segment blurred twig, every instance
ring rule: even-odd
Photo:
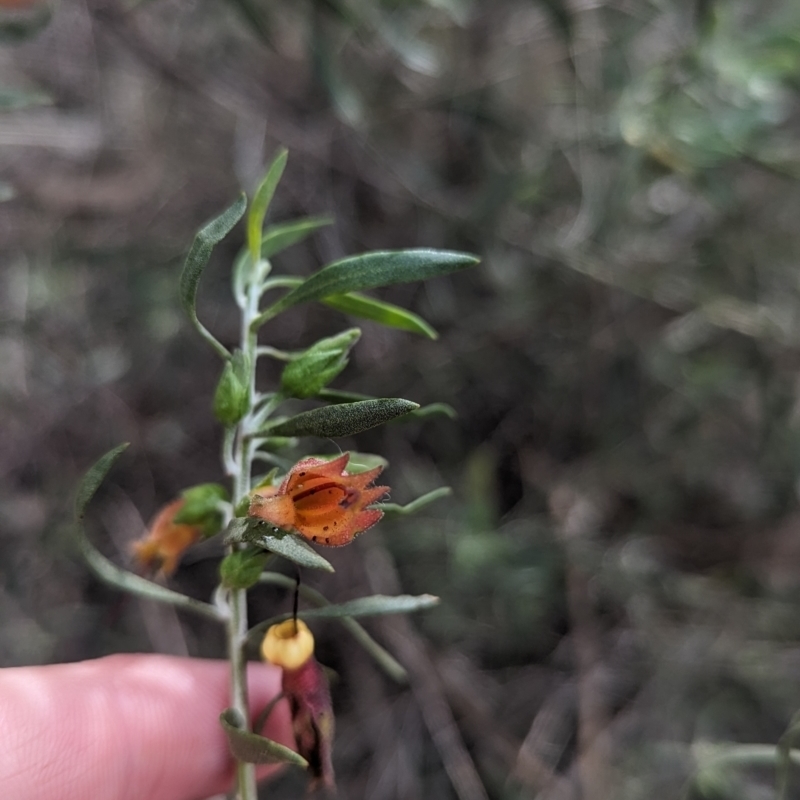
[[[392,620],[382,620],[381,625],[385,636],[409,672],[411,686],[426,725],[459,800],[488,800],[487,793],[464,743],[444,694],[434,663],[428,654],[423,640],[406,617]],[[391,557],[385,549],[374,543],[369,547],[368,556],[369,575],[372,591],[394,594],[400,590],[400,582]]]

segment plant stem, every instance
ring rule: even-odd
[[[224,448],[226,465],[233,473],[233,508],[237,507],[250,491],[255,445],[250,434],[257,422],[255,409],[256,399],[257,331],[251,324],[257,316],[263,281],[269,269],[268,262],[260,261],[253,265],[248,278],[242,310],[242,321],[240,346],[249,366],[248,401],[248,411],[233,432],[233,448]],[[227,627],[228,648],[231,672],[231,705],[240,715],[246,730],[250,730],[246,661],[244,646],[248,628],[246,589],[230,589],[229,594],[230,615]],[[257,790],[254,765],[240,760],[237,764],[237,800],[257,800]],[[244,545],[232,544],[228,546],[228,554],[233,553]],[[226,434],[226,445],[230,444],[230,434]]]

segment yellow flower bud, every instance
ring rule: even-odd
[[[295,670],[302,666],[314,653],[314,637],[304,621],[290,619],[272,626],[268,629],[261,646],[261,652],[263,659],[287,670]]]

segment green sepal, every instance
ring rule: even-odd
[[[248,213],[247,226],[247,235],[248,247],[253,264],[261,258],[261,245],[263,224],[269,206],[286,165],[288,157],[288,152],[285,148],[281,148],[273,160],[265,176],[256,191]]]
[[[352,435],[385,423],[419,408],[419,404],[400,398],[381,398],[350,403],[340,403],[310,410],[289,418],[269,429],[269,434],[292,436],[315,436],[323,438],[332,438]]]
[[[184,490],[181,495],[185,502],[174,518],[174,522],[184,524],[195,525],[202,528],[204,537],[213,536],[221,530],[223,519],[223,515],[219,507],[221,503],[229,501],[229,494],[226,488],[220,484],[214,483],[204,483]]]
[[[434,340],[438,338],[438,334],[432,326],[416,314],[393,304],[381,301],[356,292],[326,296],[322,302],[329,307],[349,315],[377,322],[387,327],[416,333]]]
[[[234,515],[236,519],[241,519],[247,516],[251,500],[249,495],[246,495],[238,501],[234,509]]]
[[[279,471],[279,467],[274,467],[255,484],[252,491],[256,492],[260,489],[267,487],[271,487],[275,485],[275,478]]]
[[[333,566],[308,545],[299,537],[259,520],[248,518],[235,518],[229,525],[226,536],[226,543],[248,542],[287,559],[300,566],[323,570],[329,572],[334,572]]]
[[[267,228],[261,241],[261,257],[267,259],[287,248],[301,241],[319,228],[332,224],[333,220],[328,217],[310,217],[277,224]]]
[[[245,590],[256,584],[270,556],[260,550],[249,548],[228,554],[220,563],[220,576],[222,585],[230,589],[238,589]]]
[[[377,251],[347,258],[328,265],[290,291],[262,313],[252,324],[254,329],[278,314],[298,304],[356,291],[361,291],[394,284],[428,279],[474,265],[480,260],[467,253],[424,249],[413,249],[397,251]]]
[[[214,415],[225,425],[233,425],[240,421],[247,412],[249,399],[249,370],[248,359],[242,351],[237,350],[231,359],[226,362],[215,392],[213,402]]]
[[[243,193],[237,201],[218,217],[207,224],[197,233],[184,263],[179,282],[179,291],[181,302],[193,325],[200,334],[220,356],[227,360],[231,357],[228,351],[199,321],[196,311],[196,299],[199,282],[203,272],[209,260],[214,247],[229,233],[244,214],[247,202]]]
[[[281,375],[281,389],[284,395],[303,399],[315,396],[347,366],[349,351],[362,335],[360,329],[353,328],[335,336],[325,338],[317,342],[286,365]]]
[[[230,708],[222,712],[220,716],[220,722],[226,735],[232,755],[239,761],[256,764],[271,764],[286,763],[307,768],[309,763],[296,752],[270,739],[244,729],[244,721],[237,710]]]

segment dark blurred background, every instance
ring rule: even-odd
[[[304,276],[334,258],[371,249],[429,246],[475,251],[483,263],[473,271],[379,293],[424,315],[442,334],[435,342],[369,325],[336,388],[452,405],[459,416],[390,426],[340,444],[385,455],[396,503],[447,483],[455,494],[415,517],[388,521],[333,557],[337,574],[305,580],[337,601],[376,591],[432,592],[442,597],[441,607],[410,619],[367,626],[410,669],[411,685],[398,687],[334,623],[316,625],[319,659],[336,670],[337,768],[343,797],[369,800],[774,797],[773,749],[800,703],[800,3],[751,0],[405,0],[152,0],[136,3],[77,0],[47,5],[0,1],[0,582],[0,664],[13,665],[81,659],[123,650],[223,656],[222,636],[211,624],[136,600],[98,583],[78,557],[70,535],[70,496],[81,472],[117,441],[134,443],[93,506],[92,539],[118,563],[129,564],[128,545],[156,510],[189,484],[220,479],[220,432],[209,411],[219,360],[186,325],[175,291],[180,264],[196,228],[256,183],[277,146],[288,145],[291,159],[271,212],[274,220],[332,212],[337,223],[275,259],[276,270]],[[238,337],[227,272],[239,234],[219,248],[201,287],[200,316],[225,344]],[[264,342],[295,350],[355,322],[315,305],[297,308],[264,330]],[[203,598],[214,586],[214,561],[202,552],[186,559],[174,585]],[[288,607],[286,595],[266,589],[252,602],[254,619]],[[300,797],[305,778],[290,773],[264,791],[264,797]]]

